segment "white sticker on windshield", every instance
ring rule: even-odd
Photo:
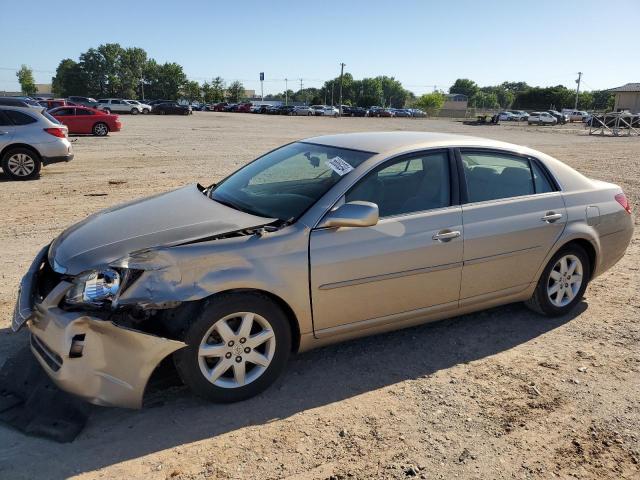
[[[343,176],[355,169],[350,165],[350,164],[338,156],[337,156],[325,162],[326,165],[339,175]]]

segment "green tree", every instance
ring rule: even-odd
[[[229,86],[227,90],[227,96],[230,102],[236,103],[240,101],[245,95],[245,90],[243,85],[241,81],[235,79]]]
[[[133,98],[138,95],[142,96],[141,87],[145,65],[147,62],[147,54],[145,50],[141,48],[134,47],[125,49],[120,52],[120,57],[117,71],[120,87],[119,95],[126,98]]]
[[[225,97],[225,91],[226,87],[225,82],[223,78],[218,76],[212,80],[211,85],[211,102],[220,102],[224,101]]]
[[[71,59],[63,59],[59,64],[56,70],[56,74],[52,79],[52,90],[55,95],[61,97],[67,97],[71,95],[79,95],[83,96],[88,95],[86,75],[82,69],[80,64]]]
[[[454,94],[463,94],[467,96],[469,101],[471,102],[474,96],[478,93],[479,89],[477,84],[473,81],[469,79],[457,79],[454,83],[449,89],[449,93]]]
[[[473,105],[477,108],[489,108],[487,109],[499,108],[500,106],[497,95],[494,93],[490,93],[479,91],[473,96]]]
[[[419,108],[426,112],[428,116],[433,116],[437,115],[440,110],[445,102],[445,95],[440,92],[433,92],[421,96],[415,101],[415,105]]]
[[[21,90],[24,95],[31,96],[36,94],[37,90],[35,82],[31,68],[30,68],[23,64],[20,69],[16,74],[21,87]]]
[[[190,103],[196,101],[200,102],[202,99],[202,93],[200,85],[197,81],[187,81],[184,85],[182,93],[183,95]]]

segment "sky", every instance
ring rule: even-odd
[[[259,72],[265,71],[264,94],[284,91],[287,77],[289,89],[298,90],[301,78],[304,87],[320,87],[324,81],[339,75],[341,61],[355,78],[383,75],[393,76],[418,95],[435,89],[447,90],[457,78],[471,78],[481,86],[498,84],[504,81],[523,81],[536,86],[565,85],[573,89],[579,71],[583,72],[582,88],[589,90],[611,88],[630,82],[640,82],[638,31],[640,23],[640,0],[617,0],[614,4],[601,0],[459,0],[455,1],[399,0],[324,0],[220,1],[110,0],[106,3],[69,0],[65,2],[0,0],[0,90],[20,90],[15,73],[22,63],[33,68],[36,83],[49,83],[59,62],[66,57],[77,60],[80,53],[104,43],[118,42],[124,47],[139,46],[159,62],[171,61],[181,64],[189,79],[201,82],[219,75],[228,82],[240,79],[246,88],[260,92]]]

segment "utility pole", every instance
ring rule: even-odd
[[[343,74],[345,63],[340,63],[341,69],[340,77],[339,94],[339,115],[341,118],[343,111],[342,107],[343,97],[342,99],[343,91]]]
[[[141,88],[142,98],[143,102],[145,100],[144,91],[144,80],[142,77],[140,80],[141,84]]]
[[[305,101],[304,102],[306,105],[306,99],[303,94],[303,80],[304,79],[300,78],[300,91],[301,99],[302,97]]]
[[[264,79],[264,72],[260,72],[261,91],[261,102],[264,102],[263,83]]]
[[[288,105],[288,80],[289,79],[285,78],[285,105]]]
[[[579,96],[580,84],[581,80],[582,72],[578,72],[578,78],[576,81],[577,85],[575,102],[574,109],[575,110],[577,110],[578,106],[578,100]]]

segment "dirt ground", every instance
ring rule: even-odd
[[[211,405],[193,396],[183,386],[152,392],[142,412],[94,407],[88,426],[72,444],[58,444],[0,427],[0,478],[7,479],[139,479],[271,478],[319,479],[424,478],[428,479],[577,478],[618,479],[640,478],[640,231],[638,227],[627,254],[617,266],[590,284],[585,299],[571,316],[557,319],[539,318],[519,304],[334,346],[296,356],[279,382],[259,397],[235,405]],[[70,163],[46,167],[39,181],[11,182],[0,173],[2,212],[0,239],[0,364],[24,342],[24,337],[11,334],[9,326],[18,283],[38,249],[70,225],[98,209],[193,182],[212,183],[263,152],[291,140],[327,133],[370,130],[442,131],[483,136],[531,146],[561,159],[586,175],[621,184],[632,202],[636,219],[640,208],[640,138],[590,138],[578,124],[555,128],[508,124],[472,128],[450,120],[404,119],[332,119],[196,112],[192,117],[122,117],[124,130],[104,138],[75,137],[76,158]]]

